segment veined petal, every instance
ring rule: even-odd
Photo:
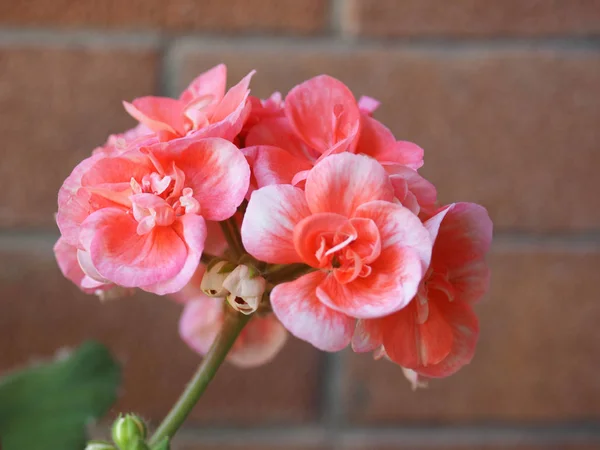
[[[303,160],[313,163],[319,157],[319,153],[309,148],[293,131],[286,117],[273,117],[262,120],[250,129],[245,142],[248,147],[264,145],[278,147],[284,149],[297,158]]]
[[[272,185],[260,189],[252,193],[241,228],[242,241],[246,250],[257,259],[270,263],[279,264],[286,264],[302,262],[302,258],[297,253],[294,246],[294,228],[301,220],[310,215],[303,190],[289,185]]]
[[[354,329],[355,320],[320,303],[314,292],[326,275],[320,272],[314,272],[303,276],[294,281],[277,285],[271,293],[271,303],[275,314],[285,327],[295,336],[310,343],[321,350],[330,352],[342,350],[350,343]]]
[[[352,340],[352,348],[354,352],[361,353],[374,351],[383,345],[383,340],[380,319],[362,319],[357,321],[356,326]]]
[[[195,78],[183,92],[180,97],[181,101],[187,104],[197,98],[207,96],[209,95],[214,97],[215,103],[221,101],[225,93],[226,86],[227,70],[226,66],[223,64],[219,64]]]
[[[135,99],[132,103],[123,102],[124,107],[129,114],[141,123],[156,132],[165,131],[180,136],[184,136],[186,132],[183,111],[185,104],[181,101],[165,97],[158,97],[148,96]]]
[[[392,185],[384,168],[376,161],[371,158],[361,155],[356,155],[349,153],[342,153],[327,157],[315,166],[310,172],[306,181],[305,189],[308,206],[313,213],[324,212],[331,212],[350,217],[361,204],[376,200],[392,201],[394,197]]]
[[[319,261],[316,255],[320,245],[320,236],[327,235],[333,236],[338,229],[343,225],[349,222],[347,218],[339,214],[327,213],[314,214],[300,221],[294,229],[293,236],[295,249],[305,263],[314,267],[320,267]]]
[[[276,147],[260,145],[261,146],[247,147],[242,150],[245,155],[252,153],[252,171],[257,183],[258,188],[274,184],[292,184],[293,177],[300,171],[312,169],[312,165],[306,158],[302,159],[297,158],[284,149]]]

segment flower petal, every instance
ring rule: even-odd
[[[186,214],[178,219],[173,225],[173,229],[185,243],[187,247],[187,256],[183,266],[176,276],[168,280],[157,283],[151,285],[141,286],[141,289],[161,295],[177,292],[184,288],[194,275],[199,265],[205,242],[207,235],[207,228],[204,219],[200,216],[193,214]]]
[[[247,161],[241,151],[230,142],[220,138],[208,138],[199,140],[182,139],[165,143],[151,148],[160,159],[166,161],[171,160],[185,175],[185,186],[192,189],[194,198],[200,203],[200,214],[208,220],[221,221],[233,216],[244,198],[249,185],[250,171]]]
[[[369,320],[362,319],[357,321],[356,326],[352,340],[352,348],[354,352],[361,353],[374,351],[383,345],[382,332],[379,319],[373,319]]]
[[[251,154],[252,166],[252,171],[259,188],[269,185],[276,184],[292,184],[293,177],[300,171],[312,169],[312,165],[306,158],[302,159],[297,158],[282,148],[260,145],[262,146],[247,147],[242,150],[247,157]]]
[[[423,274],[428,267],[431,260],[432,242],[429,233],[418,218],[409,210],[400,205],[388,202],[378,201],[362,204],[356,211],[355,217],[369,218],[374,221],[378,228],[380,233],[382,249],[393,247],[401,247],[413,249],[420,258],[422,264]]]
[[[377,260],[371,264],[371,273],[365,277],[359,277],[348,283],[342,285],[332,276],[327,277],[317,288],[317,297],[326,305],[349,316],[361,319],[368,319],[381,317],[397,311],[407,305],[416,293],[423,274],[421,261],[419,255],[411,248],[393,246],[382,250],[381,254]]]
[[[220,330],[223,322],[223,299],[219,298],[210,298],[206,297],[193,300],[186,303],[179,322],[179,333],[183,341],[191,348],[199,354],[204,355],[207,353]]]
[[[254,317],[242,331],[239,337],[227,357],[228,361],[237,366],[243,368],[253,368],[264,364],[272,360],[285,345],[288,335],[287,331],[273,314],[263,317]]]
[[[79,264],[77,257],[77,247],[71,245],[61,236],[55,244],[53,248],[58,265],[63,275],[81,289],[88,293],[93,293],[95,289],[85,289],[82,285],[85,275]]]
[[[241,228],[242,241],[247,252],[256,258],[269,263],[284,264],[302,262],[302,258],[297,253],[294,246],[294,228],[301,220],[310,215],[303,191],[299,188],[288,185],[272,185],[260,189],[252,193]]]
[[[356,101],[351,91],[341,81],[326,75],[319,75],[293,88],[288,94],[285,100],[285,113],[297,135],[301,137],[310,147],[322,154],[336,146],[336,152],[351,149],[358,134],[360,123],[360,112]]]
[[[132,103],[123,102],[124,107],[131,116],[155,132],[165,131],[180,136],[184,136],[186,132],[183,111],[185,104],[181,101],[165,97],[158,97],[148,96],[135,99]]]
[[[322,304],[315,295],[315,291],[326,275],[320,272],[314,272],[303,276],[294,281],[277,285],[271,293],[271,302],[275,315],[290,332],[297,337],[310,343],[320,350],[332,352],[342,350],[350,343],[354,329],[354,319],[335,311]]]
[[[386,169],[390,176],[391,181],[394,186],[396,197],[406,206],[402,200],[404,197],[398,190],[396,186],[399,181],[404,182],[406,187],[416,200],[419,206],[419,210],[426,215],[429,216],[435,213],[437,200],[437,191],[434,185],[421,176],[414,170],[406,166],[394,165],[386,165]]]
[[[393,188],[383,167],[375,160],[366,156],[347,153],[342,153],[327,157],[317,164],[310,172],[306,181],[306,199],[310,209],[313,213],[324,212],[331,212],[350,217],[361,204],[376,200],[392,201],[394,197]]]
[[[137,221],[125,211],[115,208],[105,208],[92,214],[82,223],[80,238],[85,249],[89,251],[93,265],[103,277],[115,283],[125,287],[133,287],[144,286],[168,280],[174,277],[181,271],[185,264],[188,251],[185,243],[172,227],[156,227],[150,232],[141,236],[137,233]]]
[[[223,64],[219,64],[195,78],[183,92],[180,97],[181,101],[187,104],[197,98],[207,96],[209,95],[214,97],[214,102],[220,102],[225,94],[227,73],[227,67]]]
[[[294,229],[293,237],[295,249],[305,263],[314,267],[320,267],[319,261],[316,254],[321,244],[320,239],[321,235],[333,235],[343,225],[349,222],[347,218],[339,214],[327,213],[319,213],[307,217],[298,223]]]

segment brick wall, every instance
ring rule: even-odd
[[[219,62],[228,63],[232,81],[256,67],[252,93],[264,96],[277,89],[284,91],[310,76],[327,72],[343,80],[358,94],[368,94],[384,101],[377,114],[399,137],[419,143],[426,151],[424,174],[438,186],[442,201],[469,200],[486,205],[496,223],[496,239],[490,259],[493,272],[492,291],[481,307],[482,335],[475,361],[453,378],[430,383],[430,388],[413,394],[396,366],[348,353],[325,355],[294,339],[271,365],[243,372],[226,366],[193,413],[177,449],[409,450],[588,450],[600,448],[600,283],[600,207],[600,0],[228,0],[0,0],[0,181],[0,371],[92,337],[107,343],[126,367],[122,399],[113,411],[136,410],[155,422],[165,414],[199,360],[177,337],[178,306],[149,295],[103,305],[81,293],[60,276],[50,249],[58,233],[52,220],[58,187],[75,164],[112,133],[132,125],[119,101],[150,93],[173,96],[196,74]]]

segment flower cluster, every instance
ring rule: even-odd
[[[416,171],[423,165],[423,150],[412,142],[400,141],[372,115],[380,103],[366,96],[357,100],[343,83],[323,74],[294,87],[284,98],[277,92],[265,101],[249,95],[251,73],[226,92],[226,66],[220,65],[197,77],[178,99],[146,96],[124,104],[126,110],[140,125],[120,135],[114,135],[75,168],[59,191],[57,222],[62,234],[54,250],[62,273],[84,291],[112,299],[136,288],[162,295],[166,294],[185,305],[180,322],[180,335],[197,353],[206,354],[227,314],[237,311],[253,316],[227,357],[234,364],[249,367],[267,362],[282,348],[288,332],[324,351],[339,351],[350,345],[355,352],[371,352],[399,364],[417,385],[419,376],[438,377],[449,376],[472,359],[478,334],[478,322],[471,306],[485,294],[490,277],[484,257],[491,243],[492,225],[485,208],[469,202],[438,206],[436,188]]]

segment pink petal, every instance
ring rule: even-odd
[[[219,138],[208,138],[199,140],[185,139],[168,142],[152,148],[158,157],[164,160],[172,160],[175,164],[185,175],[185,186],[192,189],[194,198],[200,203],[200,214],[208,220],[221,221],[233,216],[239,206],[244,199],[249,184],[250,170],[247,162],[241,151],[230,142]]]
[[[316,288],[327,275],[320,272],[314,272],[303,276],[294,281],[277,285],[271,293],[271,303],[275,314],[285,327],[295,336],[310,343],[320,350],[332,352],[342,350],[350,343],[354,329],[354,320],[323,305],[317,298],[315,294]]]
[[[245,143],[247,147],[263,145],[278,147],[286,150],[296,158],[310,162],[315,162],[320,155],[308,147],[295,133],[292,129],[286,117],[274,117],[262,120],[256,125],[251,128],[246,138]]]
[[[320,237],[323,235],[333,235],[343,225],[348,223],[348,219],[342,215],[330,213],[314,214],[300,221],[296,226],[293,233],[294,245],[297,253],[305,263],[314,267],[319,267],[320,265],[316,255],[320,245]]]
[[[274,315],[269,315],[265,317],[254,317],[243,330],[227,357],[228,361],[237,366],[243,368],[253,368],[264,364],[272,360],[284,346],[288,335],[287,331]]]
[[[312,148],[320,153],[324,153],[335,146],[340,151],[344,151],[352,147],[358,134],[360,123],[360,113],[355,98],[349,89],[340,81],[327,75],[319,75],[293,88],[288,94],[285,100],[285,112],[295,132]]]
[[[145,286],[140,286],[143,290],[160,295],[174,293],[184,288],[194,275],[199,265],[205,242],[207,235],[207,228],[204,219],[200,216],[193,214],[186,214],[178,219],[173,225],[173,229],[185,243],[187,247],[187,256],[183,266],[176,276],[168,280]]]
[[[183,111],[185,104],[181,101],[165,97],[156,97],[148,96],[135,99],[132,103],[123,102],[126,111],[134,118],[155,132],[165,131],[175,135],[184,136],[186,132]]]
[[[317,288],[317,297],[326,305],[349,316],[361,319],[369,319],[381,317],[396,311],[407,305],[416,293],[423,275],[421,262],[418,255],[413,249],[393,246],[383,250],[380,256],[371,266],[372,270],[370,275],[358,278],[346,284],[341,284],[332,276],[327,277]]]
[[[363,320],[358,320],[356,326],[352,340],[352,348],[354,352],[361,353],[374,351],[383,345],[382,335],[380,323],[380,320],[376,319],[369,320],[361,319]]]
[[[179,322],[179,333],[181,337],[187,345],[198,353],[204,355],[207,353],[220,330],[223,322],[223,299],[219,298],[209,298],[208,297],[187,302],[185,306]]]
[[[253,192],[247,207],[241,229],[242,240],[246,251],[259,260],[276,264],[286,264],[302,262],[302,258],[297,253],[294,246],[294,228],[301,220],[310,215],[303,190],[289,185],[273,185],[265,187]]]
[[[215,111],[210,121],[215,122],[223,120],[236,110],[240,104],[245,104],[249,94],[249,89],[248,89],[251,79],[255,73],[254,69],[242,79],[239,83],[234,86],[227,92]]]
[[[125,287],[145,286],[169,280],[177,275],[183,268],[186,262],[188,250],[185,243],[172,227],[155,227],[150,233],[140,236],[137,232],[137,221],[125,211],[114,208],[105,208],[92,214],[82,223],[80,236],[81,242],[85,249],[89,251],[93,265],[103,277],[115,283]]]
[[[431,215],[435,213],[437,200],[437,191],[434,185],[421,176],[414,170],[406,166],[394,165],[387,165],[386,169],[390,175],[390,178],[395,189],[395,193],[398,199],[402,200],[404,198],[400,192],[396,188],[396,182],[400,180],[406,183],[406,187],[410,193],[414,195],[419,206],[420,211],[427,215]]]
[[[169,295],[169,297],[176,302],[184,304],[196,300],[205,299],[209,299],[202,291],[200,287],[202,279],[206,270],[206,266],[199,264],[190,281],[180,290]]]
[[[424,274],[431,260],[432,242],[429,233],[417,216],[416,216],[406,208],[396,204],[382,201],[377,201],[364,204],[357,209],[355,216],[358,217],[368,218],[374,221],[378,228],[380,233],[382,249],[393,247],[412,248],[420,258]]]
[[[77,247],[70,245],[62,236],[56,243],[53,248],[56,260],[61,271],[64,276],[80,288],[89,293],[93,293],[95,289],[85,289],[82,285],[85,275],[78,262],[77,257]]]
[[[225,238],[221,227],[218,222],[210,221],[206,221],[207,231],[207,235],[204,252],[208,254],[214,256],[222,256],[224,252],[227,248],[228,244]]]
[[[361,96],[358,101],[358,106],[361,113],[371,115],[381,104],[381,102],[374,98],[367,96]]]
[[[215,102],[220,102],[225,94],[227,73],[227,67],[223,64],[219,64],[195,78],[181,94],[180,99],[183,103],[187,104],[197,98],[209,95],[213,96]]]
[[[312,165],[308,160],[297,158],[285,150],[277,147],[267,146],[257,146],[253,147],[247,147],[242,150],[245,155],[252,153],[252,169],[258,188],[274,184],[291,184],[294,177],[299,171],[312,169]]]
[[[394,197],[392,185],[384,168],[376,161],[366,156],[347,153],[343,153],[329,156],[316,165],[310,172],[306,181],[306,200],[312,213],[323,212],[332,212],[350,217],[361,204],[376,200],[392,201]]]

